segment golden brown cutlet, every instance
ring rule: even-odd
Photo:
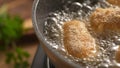
[[[115,59],[119,64],[120,62],[120,45],[117,51],[116,52]]]
[[[85,24],[84,23],[77,20],[71,20],[73,21],[65,22],[64,26],[63,24],[63,29],[64,33],[63,31],[64,39],[64,46],[68,53],[73,56],[79,58],[83,58],[94,57],[96,52],[96,47],[95,40],[90,34],[85,26]]]
[[[120,6],[120,0],[107,0],[109,3],[117,6]]]
[[[90,20],[91,24],[90,22],[92,28],[96,33],[100,33],[100,34],[104,32],[105,31],[109,31],[120,32],[120,8],[104,8],[106,9],[101,8],[97,8],[91,15]]]

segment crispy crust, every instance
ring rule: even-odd
[[[117,6],[120,6],[120,0],[107,0],[109,3]]]
[[[104,32],[105,31],[109,31],[107,30],[111,31],[120,32],[120,8],[110,8],[102,9],[104,8],[99,8],[97,9],[92,13],[90,18],[91,26],[95,32],[100,33]]]
[[[95,49],[96,46],[94,38],[92,37],[85,26],[86,25],[82,22],[75,20],[71,20],[73,21],[65,22],[65,23],[63,27],[64,33],[64,44],[65,48],[69,54],[75,57],[80,58],[84,58],[93,57],[94,56],[96,52],[96,47]]]
[[[115,59],[119,64],[120,62],[120,45],[117,51],[116,52]]]

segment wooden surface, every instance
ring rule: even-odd
[[[15,14],[19,15],[24,19],[30,18],[31,17],[32,7],[33,0],[0,0],[0,6],[4,5],[2,4],[8,5],[8,10],[11,15],[17,15]]]
[[[24,29],[24,31],[26,31],[26,32],[24,32],[24,34],[31,34],[31,33],[34,33],[33,26],[32,26],[32,19],[31,19],[31,15],[32,15],[32,3],[33,3],[33,0],[0,0],[0,8],[2,5],[7,5],[8,8],[8,13],[10,13],[11,16],[18,15],[24,20],[24,23],[23,23],[23,29]],[[27,30],[27,31],[26,30]]]

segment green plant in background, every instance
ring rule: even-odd
[[[22,24],[23,20],[18,16],[14,16],[12,17],[7,13],[5,9],[6,7],[3,6],[0,10],[1,11],[0,14],[0,40],[2,44],[2,46],[0,46],[0,50],[1,48],[2,50],[7,48],[9,44],[12,44],[12,46],[14,41],[15,43],[15,40],[21,37],[22,33]]]
[[[13,62],[14,64],[14,68],[28,68],[29,65],[27,61],[30,55],[26,52],[19,48],[16,48],[15,52],[10,52],[6,54],[7,56],[6,62],[8,63],[8,64]]]
[[[6,54],[6,63],[11,64],[9,63],[14,63],[14,68],[28,68],[29,65],[27,59],[28,61],[29,55],[30,57],[29,53],[20,48],[16,45],[16,40],[20,38],[22,35],[22,24],[23,20],[18,16],[11,16],[7,13],[6,8],[7,10],[6,6],[2,6],[0,9],[0,50],[5,52]],[[11,52],[7,52],[9,51],[7,49],[10,47],[11,45],[11,48],[15,51]]]

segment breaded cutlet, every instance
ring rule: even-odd
[[[107,0],[110,4],[118,6],[120,6],[120,0]]]
[[[85,24],[84,23],[77,20],[73,20],[71,21],[65,22],[64,26],[63,24],[63,29],[64,33],[63,31],[64,39],[63,37],[64,41],[63,39],[65,49],[67,50],[68,54],[69,54],[75,57],[79,58],[83,58],[94,57],[96,53],[96,47],[95,40],[90,34],[85,26]]]
[[[120,8],[97,8],[91,15],[90,20],[91,24],[90,22],[91,26],[91,28],[97,33],[101,34],[106,31],[109,31],[120,32]]]
[[[115,56],[115,60],[119,63],[120,63],[120,45],[118,49],[116,52]]]

